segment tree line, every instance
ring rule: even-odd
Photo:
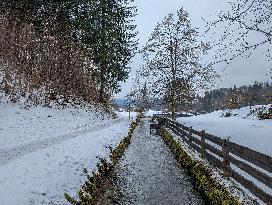
[[[211,112],[216,110],[231,109],[235,109],[247,106],[260,105],[272,104],[272,84],[268,82],[264,83],[260,82],[256,82],[252,85],[245,85],[237,88],[235,85],[233,88],[222,88],[213,90],[205,93],[205,96],[198,98],[197,102],[192,105],[191,109],[195,110],[199,112],[202,111]]]
[[[177,113],[187,111],[185,112],[199,113],[212,112],[217,110],[232,109],[237,109],[242,107],[258,105],[263,105],[272,104],[272,84],[268,82],[256,82],[251,85],[245,85],[238,87],[234,86],[231,88],[219,88],[208,91],[207,90],[203,96],[197,95],[192,99],[191,103],[182,103],[182,98],[180,98],[181,102],[177,102],[176,111]],[[167,102],[162,98],[152,98],[151,94],[148,97],[148,91],[146,87],[142,88],[144,89],[138,91],[138,93],[135,89],[127,99],[134,100],[134,105],[139,109],[146,109],[171,111],[171,107],[168,106]],[[145,103],[143,106],[143,99]]]
[[[127,79],[129,71],[128,65],[136,49],[137,44],[135,28],[133,21],[137,11],[136,7],[130,6],[131,0],[24,0],[13,0],[5,1],[1,0],[0,5],[0,64],[1,80],[0,87],[14,103],[18,98],[23,97],[32,102],[48,106],[53,102],[63,103],[68,102],[79,102],[108,104],[110,97],[120,89],[119,83]]]

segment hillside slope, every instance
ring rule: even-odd
[[[272,120],[259,120],[256,115],[251,115],[251,110],[262,106],[255,106],[250,109],[250,107],[244,107],[240,109],[229,111],[236,116],[224,117],[221,115],[227,111],[217,111],[207,114],[189,117],[178,118],[179,122],[192,127],[197,130],[204,130],[207,132],[215,135],[222,138],[228,138],[232,141],[251,148],[263,153],[267,154],[272,155],[272,148],[271,150],[272,142]]]
[[[97,156],[104,157],[108,157],[108,151],[107,146],[111,145],[114,146],[127,134],[130,122],[127,117],[121,115],[118,119],[113,119],[104,115],[98,111],[91,111],[86,109],[72,108],[63,109],[53,108],[47,108],[39,106],[25,109],[18,104],[0,103],[0,195],[1,205],[40,204],[67,204],[64,198],[64,193],[66,192],[72,195],[78,191],[79,184],[84,181],[83,169],[94,170],[98,161]]]

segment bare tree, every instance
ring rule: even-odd
[[[162,22],[157,24],[151,36],[143,49],[143,56],[145,63],[142,69],[142,75],[148,79],[150,89],[155,97],[163,99],[166,99],[166,103],[170,108],[172,112],[172,118],[175,119],[176,106],[181,102],[186,102],[191,98],[198,89],[207,87],[206,86],[211,82],[215,75],[214,70],[210,67],[206,67],[201,61],[201,55],[206,53],[209,48],[207,44],[197,41],[198,33],[197,29],[192,27],[190,21],[188,12],[187,12],[182,8],[178,10],[177,15],[169,14]]]
[[[10,98],[14,102],[21,97],[26,98],[30,103],[41,104],[48,106],[53,102],[77,102],[81,101],[88,103],[97,101],[98,97],[98,92],[96,88],[97,80],[93,75],[95,70],[93,65],[88,57],[87,49],[82,45],[76,44],[69,33],[65,36],[53,36],[44,31],[40,36],[33,30],[33,25],[27,22],[22,22],[7,15],[0,16],[1,25],[0,23],[0,63],[2,70],[1,72],[0,87]]]
[[[126,97],[128,102],[129,102],[135,106],[140,113],[144,112],[149,108],[150,96],[149,90],[148,90],[146,82],[140,82],[139,78],[136,78],[133,83],[133,87],[131,91]]]
[[[214,63],[224,62],[228,64],[232,62],[236,58],[240,56],[245,57],[249,57],[255,49],[262,47],[266,56],[268,61],[272,60],[271,50],[272,48],[272,0],[235,0],[229,3],[231,9],[228,11],[221,11],[216,20],[207,23],[207,33],[215,34],[215,39],[212,44],[217,50]],[[218,39],[216,34],[221,33],[220,37]],[[252,36],[257,36],[254,40]]]

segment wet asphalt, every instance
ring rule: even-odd
[[[154,133],[150,134],[149,127],[150,123],[148,119],[143,119],[135,130],[133,136],[131,145],[128,148],[116,168],[116,184],[119,194],[118,204],[127,205],[197,205],[202,205],[204,203],[199,194],[194,188],[189,178],[177,162],[174,156],[171,152],[169,148],[164,142],[162,138]]]

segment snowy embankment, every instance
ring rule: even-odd
[[[189,117],[178,118],[177,121],[183,124],[196,130],[204,130],[208,133],[215,135],[221,138],[229,138],[229,140],[236,143],[250,148],[262,153],[272,156],[272,120],[259,120],[255,111],[259,108],[264,106],[255,106],[253,107],[245,107],[237,110],[219,111],[197,116]],[[250,180],[267,193],[271,193],[272,189],[271,189],[234,165],[231,165],[232,169],[233,169],[239,173],[244,177]],[[272,173],[269,173],[263,170],[260,170],[269,176],[272,177]],[[231,113],[231,117],[224,117],[226,112]],[[255,198],[250,192],[244,189],[249,195]],[[263,201],[258,200],[259,204],[263,204]],[[264,107],[270,107],[270,104]]]
[[[67,204],[64,198],[64,193],[66,192],[73,196],[84,180],[82,173],[83,169],[94,170],[98,161],[97,156],[104,157],[108,157],[108,151],[107,146],[111,145],[114,146],[127,134],[130,123],[127,117],[123,115],[116,119],[106,118],[100,112],[88,111],[85,109],[68,108],[64,109],[37,107],[31,108],[26,110],[15,104],[0,103],[0,197],[1,205],[53,204]]]
[[[208,133],[215,135],[221,138],[229,138],[231,141],[269,155],[272,155],[272,148],[271,150],[272,142],[272,120],[259,120],[256,115],[251,115],[250,110],[254,109],[261,106],[256,106],[251,108],[249,107],[245,107],[240,109],[234,110],[230,112],[236,116],[222,117],[222,113],[226,111],[216,111],[211,113],[190,117],[186,117],[180,118],[179,117],[177,121],[188,126],[192,126],[193,129],[198,130],[204,130]]]

